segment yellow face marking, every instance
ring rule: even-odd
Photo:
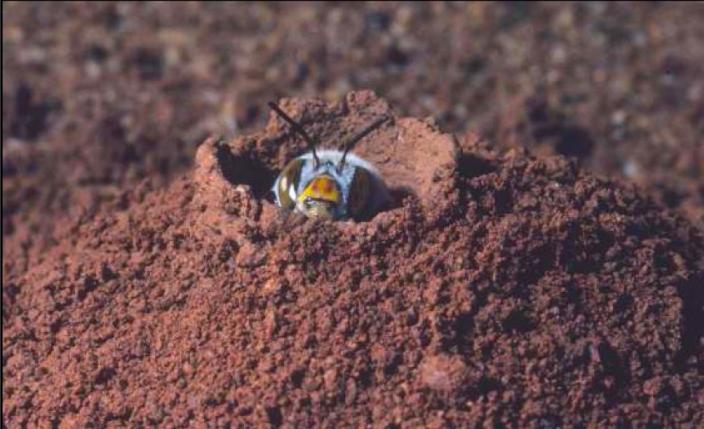
[[[322,200],[332,202],[338,205],[341,201],[341,195],[335,180],[328,176],[320,176],[313,179],[306,187],[298,198],[302,203],[307,198],[311,198],[317,200]]]

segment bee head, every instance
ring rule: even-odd
[[[300,211],[309,217],[314,217],[328,219],[334,219],[338,217],[343,203],[342,194],[341,190],[337,182],[333,177],[326,175],[315,176],[305,187],[297,198],[296,207]]]
[[[283,119],[307,142],[310,152],[289,162],[275,182],[273,190],[279,206],[300,212],[309,217],[337,220],[349,216],[356,217],[369,205],[371,180],[371,174],[368,170],[372,166],[351,154],[353,166],[348,163],[348,154],[353,145],[389,118],[383,117],[378,119],[369,126],[344,142],[344,151],[316,151],[316,143],[307,133],[302,126],[291,118],[274,103],[270,101],[269,106]]]

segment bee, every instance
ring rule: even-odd
[[[275,180],[272,190],[275,196],[276,203],[279,207],[301,213],[310,218],[337,220],[350,219],[361,220],[371,216],[388,202],[389,192],[379,173],[371,163],[349,152],[355,144],[388,119],[388,117],[379,118],[361,131],[349,138],[343,146],[345,150],[317,150],[317,145],[300,124],[295,121],[273,102],[268,102],[269,107],[290,125],[293,131],[300,135],[306,142],[309,148],[308,152],[290,161]]]

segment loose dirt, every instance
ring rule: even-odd
[[[537,153],[570,155],[595,173],[624,178],[639,184],[662,205],[675,209],[704,226],[704,42],[704,8],[701,3],[532,3],[528,2],[342,3],[267,3],[7,2],[2,3],[2,189],[3,277],[18,275],[41,261],[46,251],[71,232],[78,219],[89,219],[120,201],[124,190],[136,187],[146,178],[159,187],[192,167],[196,146],[211,134],[237,135],[259,130],[267,120],[266,101],[285,96],[338,100],[354,89],[368,88],[385,97],[405,116],[434,117],[443,130],[460,134],[477,130],[496,147],[529,147]]]
[[[536,158],[518,148],[501,154],[472,134],[456,140],[429,121],[401,117],[371,92],[352,92],[339,102],[287,99],[280,104],[329,147],[382,113],[393,118],[360,142],[356,152],[376,164],[395,190],[396,205],[367,222],[320,222],[278,210],[267,191],[278,169],[306,147],[272,114],[264,129],[232,139],[209,138],[198,147],[194,168],[164,188],[144,184],[121,192],[102,214],[81,220],[35,264],[3,285],[3,417],[5,426],[104,427],[287,427],[420,427],[513,426],[517,427],[700,426],[704,422],[702,316],[704,301],[704,239],[700,230],[629,185],[593,176],[562,156]]]

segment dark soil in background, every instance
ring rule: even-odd
[[[701,423],[702,380],[694,369],[701,363],[701,237],[661,206],[673,208],[700,226],[703,212],[704,116],[704,7],[700,4],[521,4],[313,6],[185,4],[3,4],[3,370],[6,425],[12,427],[24,420],[63,423],[95,421],[117,425],[239,416],[247,422],[370,420],[379,423],[422,417],[417,423],[498,419],[553,427],[578,411],[600,425],[623,420]],[[435,118],[441,130],[456,132],[467,152],[438,179],[437,209],[426,207],[435,187],[418,188],[421,198],[367,224],[341,228],[296,221],[272,221],[272,208],[248,195],[222,191],[207,210],[192,204],[203,184],[194,178],[173,179],[192,165],[197,145],[213,132],[230,136],[260,130],[268,117],[264,102],[288,94],[339,100],[355,88],[372,88],[389,100],[398,114]],[[249,178],[270,178],[299,147],[277,136],[275,143],[233,144],[235,164],[258,160]],[[495,148],[529,147],[540,156],[563,153],[591,171],[637,182],[642,191],[583,174],[562,158],[531,160],[516,150],[506,157],[475,141],[476,130]],[[243,221],[220,220],[221,237],[202,224],[220,210]],[[410,161],[418,155],[400,150],[376,162]],[[336,136],[339,124],[324,117],[322,135]],[[414,164],[407,171],[387,172],[404,181]],[[250,181],[257,192],[268,185]],[[290,376],[277,370],[293,366]],[[376,157],[372,145],[363,154]]]
[[[423,120],[395,117],[362,141],[357,152],[374,162],[394,186],[410,190],[397,208],[377,214],[370,222],[319,222],[283,212],[259,194],[259,178],[279,169],[304,145],[273,115],[265,130],[229,141],[210,138],[199,147],[194,171],[161,190],[128,192],[121,203],[127,210],[112,209],[83,224],[45,255],[44,261],[4,287],[3,414],[7,427],[47,423],[59,427],[187,426],[296,427],[442,427],[475,424],[527,427],[654,425],[700,425],[704,420],[701,334],[704,272],[704,237],[688,221],[670,215],[633,189],[587,175],[563,157],[530,158],[517,150],[501,157],[475,139],[458,143]],[[340,103],[286,100],[281,105],[306,124],[313,135],[328,143],[382,115],[391,115],[388,106],[368,92],[351,93]],[[389,161],[402,153],[401,162]]]
[[[480,131],[494,146],[529,146],[541,153],[574,155],[595,172],[631,179],[648,189],[659,201],[701,223],[703,211],[704,116],[704,4],[440,4],[294,5],[280,4],[33,4],[4,2],[3,9],[3,236],[5,244],[4,272],[22,272],[79,219],[93,216],[103,202],[120,200],[122,192],[147,178],[159,186],[191,164],[196,145],[213,132],[231,135],[258,128],[266,121],[266,101],[282,96],[324,97],[335,101],[352,89],[369,88],[388,99],[402,113],[417,117],[434,116],[443,130],[451,132]]]

